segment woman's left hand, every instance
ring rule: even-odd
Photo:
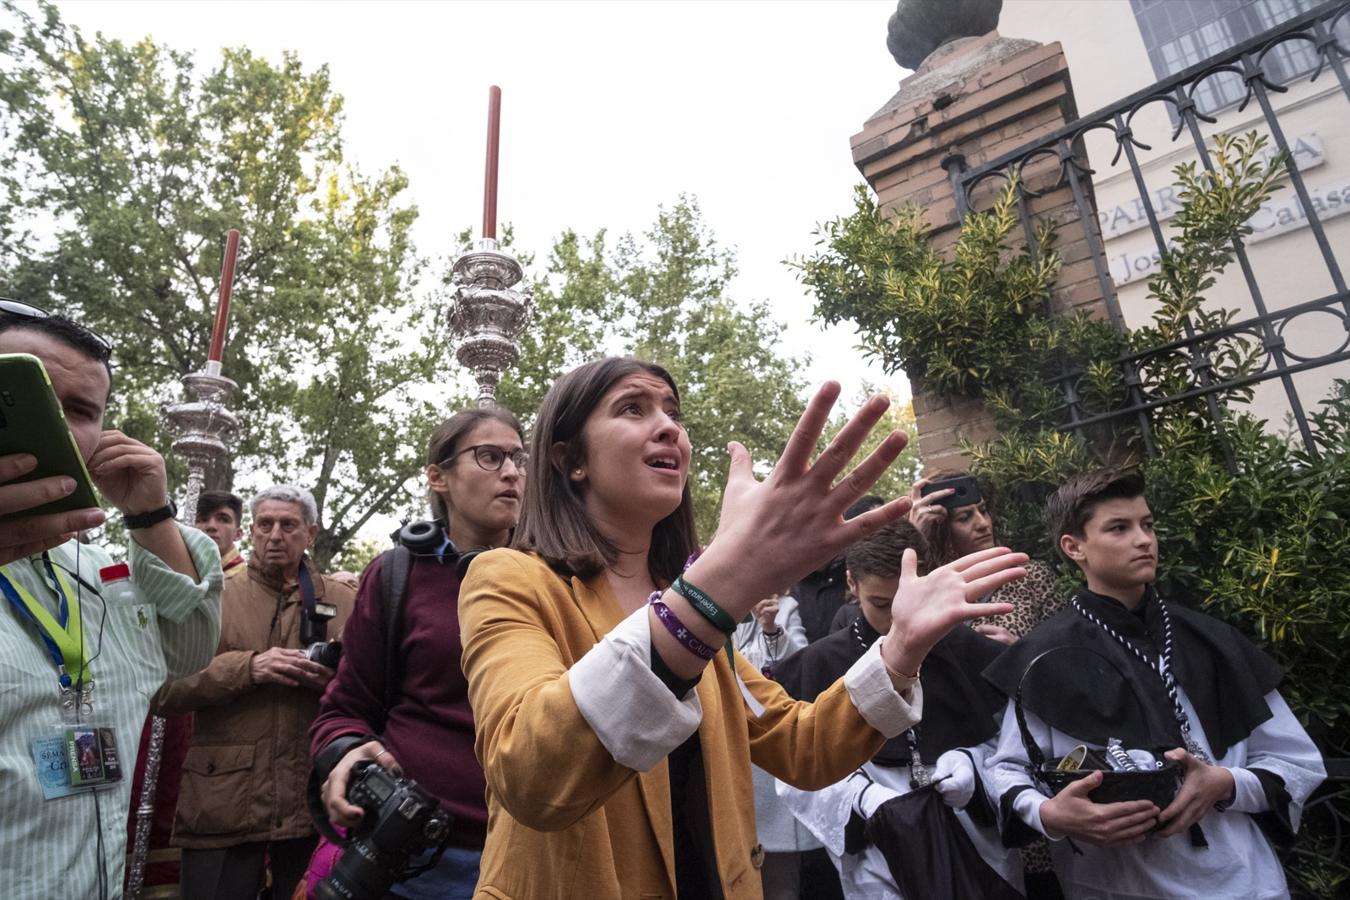
[[[918,576],[918,556],[912,548],[904,550],[900,584],[892,604],[892,627],[882,646],[883,659],[890,670],[904,676],[918,672],[920,664],[931,648],[957,624],[984,616],[1008,614],[1014,610],[1010,603],[975,603],[987,593],[1026,575],[1022,565],[1029,556],[999,547],[976,552],[960,558],[923,576]]]

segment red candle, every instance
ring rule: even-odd
[[[484,238],[495,239],[497,231],[497,194],[501,93],[501,89],[495,85],[490,87],[485,180],[485,189],[482,234]]]
[[[221,362],[226,332],[229,306],[241,233],[236,229],[229,229],[220,280],[218,303],[207,361]]]

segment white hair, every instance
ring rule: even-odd
[[[311,492],[295,485],[283,484],[267,488],[253,497],[250,504],[250,514],[256,518],[258,506],[262,503],[270,500],[296,504],[301,508],[303,521],[307,526],[317,524],[318,516],[316,501]]]

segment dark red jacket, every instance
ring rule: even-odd
[[[433,557],[414,557],[402,610],[399,652],[401,685],[392,709],[385,713],[386,677],[386,642],[381,584],[382,558],[377,558],[363,573],[354,611],[343,630],[343,654],[336,675],[321,698],[320,711],[311,728],[311,751],[316,759],[331,742],[345,735],[377,735],[401,766],[405,774],[434,796],[455,819],[453,844],[480,844],[486,831],[485,779],[474,753],[474,723],[460,662],[462,651],[457,605],[460,585],[452,560],[442,564]]]

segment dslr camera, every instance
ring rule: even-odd
[[[314,642],[305,648],[306,659],[316,662],[330,669],[336,670],[342,654],[342,642],[338,640]]]
[[[347,793],[348,801],[364,810],[361,822],[352,832],[339,860],[328,876],[318,884],[314,895],[320,900],[380,900],[394,883],[434,867],[449,840],[452,816],[441,809],[435,800],[413,781],[399,777],[368,760],[355,764]],[[428,864],[410,872],[408,864],[411,857],[428,850],[434,854]]]
[[[306,597],[305,607],[300,624],[300,645],[305,648],[306,658],[330,669],[336,669],[341,658],[342,648],[341,640],[327,640],[327,625],[337,614],[337,605],[315,600],[311,594]]]

